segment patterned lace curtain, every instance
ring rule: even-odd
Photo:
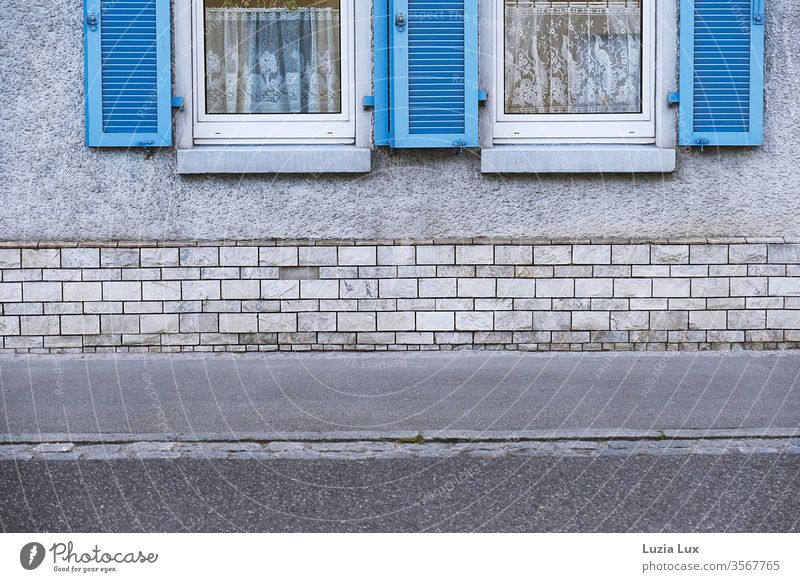
[[[214,8],[206,10],[206,93],[208,113],[326,113],[341,112],[339,10],[331,8],[302,8],[296,9],[274,8]]]
[[[568,113],[635,113],[641,111],[641,0],[580,1],[570,0],[505,0],[505,112],[513,114]]]

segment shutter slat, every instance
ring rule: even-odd
[[[86,70],[86,105],[87,145],[106,147],[128,147],[142,145],[154,147],[171,145],[170,0],[84,0],[84,31]],[[88,15],[95,15],[98,21],[95,27],[88,24]]]
[[[764,40],[763,19],[759,22],[754,15],[754,0],[681,0],[681,87],[679,144],[684,145],[757,145],[762,144],[763,106],[763,68]]]

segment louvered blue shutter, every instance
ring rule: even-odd
[[[376,122],[376,143],[381,143],[382,137],[389,146],[400,148],[433,147],[470,147],[478,145],[478,33],[477,0],[389,0],[386,24],[388,31],[388,89],[383,89],[381,63],[376,68],[376,117],[380,115],[388,96],[388,115]],[[381,42],[376,42],[376,60],[383,49]],[[379,13],[376,26],[381,22]]]
[[[690,146],[716,145],[721,146],[754,146],[762,144],[763,121],[764,0],[681,0],[680,31],[681,52],[680,85],[679,144]]]
[[[84,29],[86,124],[86,142],[88,146],[119,147],[151,147],[170,146],[172,141],[171,116],[170,5],[170,0],[84,0]]]

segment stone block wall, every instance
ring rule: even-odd
[[[745,239],[642,241],[467,240],[449,241],[255,241],[231,243],[3,243],[0,247],[0,349],[9,352],[374,350],[436,350],[472,348],[540,350],[636,350],[797,348],[800,344],[800,239]]]

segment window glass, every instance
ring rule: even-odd
[[[340,0],[204,0],[206,112],[210,114],[248,114],[341,113],[341,59]]]
[[[642,0],[612,0],[590,1],[562,0],[504,0],[504,18],[505,114],[638,113],[642,111]]]

